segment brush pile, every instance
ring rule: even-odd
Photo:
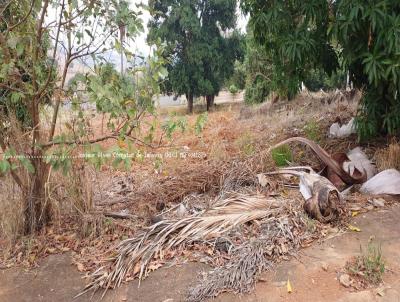
[[[204,275],[196,287],[190,289],[187,298],[188,301],[197,302],[204,301],[210,298],[214,298],[224,291],[231,291],[235,293],[245,293],[251,291],[259,276],[263,272],[273,267],[273,263],[278,259],[288,254],[294,253],[303,244],[313,239],[316,233],[316,230],[307,229],[308,218],[301,214],[300,203],[296,201],[286,203],[276,217],[262,219],[260,222],[259,237],[250,239],[236,248],[233,252],[229,260],[223,265],[212,270]]]
[[[345,205],[341,192],[342,187],[364,182],[369,176],[370,161],[364,161],[364,153],[355,152],[343,153],[336,157],[330,155],[313,141],[299,137],[294,137],[276,145],[277,146],[291,142],[300,142],[309,146],[325,165],[319,174],[309,167],[292,167],[258,175],[258,182],[255,174],[263,169],[263,164],[266,153],[262,152],[248,161],[238,162],[233,161],[229,168],[213,166],[213,169],[203,169],[202,179],[187,178],[194,183],[196,188],[212,184],[219,192],[218,196],[205,208],[182,217],[166,216],[160,221],[146,228],[136,236],[122,241],[112,256],[106,260],[102,266],[90,275],[90,282],[81,294],[93,290],[104,289],[103,296],[108,289],[120,286],[124,281],[136,278],[141,280],[147,277],[149,273],[165,264],[170,252],[184,249],[189,251],[195,246],[213,247],[219,255],[224,254],[215,269],[204,275],[200,285],[190,290],[187,300],[192,301],[203,301],[225,291],[240,293],[249,291],[254,285],[260,273],[268,269],[278,260],[296,252],[299,248],[322,236],[325,222],[340,222],[346,213]],[[188,176],[197,174],[192,171],[178,181],[170,180],[169,187],[161,185],[157,188],[159,195],[166,199],[170,193],[175,198],[182,198],[188,190],[197,191],[181,182]],[[283,185],[301,189],[287,192],[277,189],[277,181]],[[226,241],[221,249],[221,237]],[[219,185],[214,178],[219,174]],[[176,192],[171,192],[170,187],[176,188]],[[149,198],[157,198],[152,193]]]
[[[193,215],[185,218],[172,220],[163,220],[147,228],[139,236],[122,241],[117,250],[117,255],[110,260],[105,266],[94,272],[91,276],[92,281],[87,286],[84,292],[94,289],[104,288],[106,289],[121,285],[126,277],[144,279],[151,270],[150,267],[152,260],[166,251],[189,246],[194,243],[215,244],[220,237],[227,235],[232,231],[238,232],[246,223],[260,221],[259,227],[265,229],[268,234],[273,235],[269,240],[277,240],[279,236],[287,233],[285,237],[295,242],[303,230],[297,230],[300,224],[288,218],[293,205],[283,200],[268,198],[263,195],[245,195],[232,193],[230,197],[215,202],[213,207],[199,215]],[[272,245],[265,250],[277,251],[284,254],[288,252],[290,248],[281,240],[278,245]],[[280,228],[271,229],[271,221],[277,222]],[[286,223],[282,221],[291,221]]]

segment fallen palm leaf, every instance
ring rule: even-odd
[[[227,262],[202,275],[197,285],[190,289],[186,301],[195,302],[208,301],[208,299],[218,296],[220,293],[228,291],[236,294],[249,292],[254,286],[257,280],[266,281],[259,278],[263,271],[270,269],[275,261],[299,248],[305,241],[309,241],[313,236],[313,231],[309,232],[307,226],[307,221],[303,215],[299,215],[301,205],[295,200],[290,200],[282,204],[277,214],[273,217],[260,220],[260,233],[254,238],[244,243],[235,249]]]
[[[135,277],[142,279],[148,275],[149,271],[149,265],[156,255],[160,253],[164,250],[169,250],[180,246],[198,241],[202,241],[216,239],[233,228],[251,221],[268,217],[273,217],[278,211],[281,205],[280,201],[268,199],[264,196],[260,195],[249,196],[236,194],[231,197],[218,201],[212,209],[206,212],[201,216],[192,216],[178,220],[164,220],[154,224],[137,237],[122,241],[118,248],[116,256],[109,260],[108,266],[99,269],[91,275],[92,280],[80,295],[90,290],[96,290],[100,288],[105,288],[104,295],[107,289],[116,287],[121,285],[126,276],[135,273]]]
[[[254,240],[238,248],[235,252],[232,260],[227,263],[224,267],[217,268],[207,273],[198,285],[190,290],[186,301],[193,302],[201,302],[217,296],[222,292],[229,290],[239,293],[248,292],[255,284],[257,276],[263,271],[271,267],[271,262],[267,259],[265,249],[265,243],[261,240]]]
[[[315,142],[305,138],[301,137],[292,137],[281,142],[275,145],[268,150],[271,150],[290,142],[301,142],[309,146],[314,152],[322,161],[327,167],[327,171],[326,171],[328,179],[334,183],[337,181],[333,175],[337,175],[342,181],[348,185],[362,183],[366,180],[367,176],[365,170],[359,171],[355,165],[351,166],[353,170],[353,174],[349,174],[343,167],[344,162],[351,161],[348,156],[344,153],[340,153],[333,156],[329,155],[326,151]]]
[[[299,177],[299,185],[300,191],[305,200],[304,209],[311,217],[325,223],[332,221],[337,219],[342,211],[343,204],[340,193],[334,185],[326,178],[316,173],[309,167],[292,167],[290,168],[284,168],[274,172],[265,173],[265,175],[272,175],[276,174],[285,175],[293,175]],[[305,170],[309,172],[299,171],[299,170]]]

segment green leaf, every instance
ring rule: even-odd
[[[0,160],[0,173],[4,174],[8,172],[11,168],[11,167],[10,163],[6,160]]]
[[[19,160],[24,168],[30,173],[31,173],[31,174],[35,172],[35,168],[34,167],[29,159],[24,157],[20,157]]]
[[[17,44],[19,40],[19,38],[15,36],[11,36],[7,41],[7,46],[8,44],[9,48],[14,49],[16,49]]]

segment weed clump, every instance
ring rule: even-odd
[[[319,142],[320,141],[322,136],[320,126],[317,121],[313,120],[309,120],[304,127],[305,136],[309,139],[315,141],[315,142]]]
[[[348,263],[346,268],[349,274],[353,277],[357,279],[366,287],[369,285],[379,285],[382,281],[382,277],[385,271],[385,264],[382,257],[382,253],[381,246],[377,245],[370,241],[364,251],[360,246],[361,255],[358,256],[352,261]]]
[[[293,159],[293,155],[288,145],[282,145],[272,150],[271,153],[273,159],[276,165],[279,167],[287,166]]]

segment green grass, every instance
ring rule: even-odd
[[[370,284],[377,285],[381,283],[383,274],[385,271],[385,264],[382,257],[382,253],[381,246],[373,243],[374,242],[369,242],[365,250],[360,247],[361,255],[356,257],[354,262],[348,264],[347,269],[350,274],[358,276],[364,279]]]
[[[316,142],[318,142],[320,141],[322,136],[320,126],[317,121],[313,120],[311,120],[307,122],[303,129],[304,129],[305,135],[307,138]]]
[[[287,166],[293,159],[293,155],[288,145],[284,145],[282,146],[281,146],[272,150],[271,153],[273,159],[276,165],[279,167]]]

